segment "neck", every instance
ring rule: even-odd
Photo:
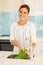
[[[21,20],[17,23],[22,26],[26,24],[27,21],[25,20]]]

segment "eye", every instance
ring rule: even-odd
[[[23,13],[26,14],[26,12]]]
[[[22,13],[22,11],[19,12]]]

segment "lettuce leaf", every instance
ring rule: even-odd
[[[18,55],[18,56],[15,57],[15,59],[27,59],[29,55],[27,54],[27,50],[28,49],[24,48],[24,51],[20,51]]]

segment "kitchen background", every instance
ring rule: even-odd
[[[18,9],[21,4],[25,3],[29,5],[31,10],[29,16],[28,15],[28,20],[33,22],[35,24],[36,28],[36,30],[37,42],[38,46],[37,44],[37,50],[36,48],[37,51],[42,50],[43,50],[43,0],[16,0],[18,1],[14,0],[0,0],[0,39],[1,37],[1,36],[6,35],[10,35],[10,25],[14,22],[18,21]],[[2,45],[2,47],[3,47],[3,46]]]

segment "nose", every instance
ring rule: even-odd
[[[22,12],[21,15],[22,16],[25,14]]]

